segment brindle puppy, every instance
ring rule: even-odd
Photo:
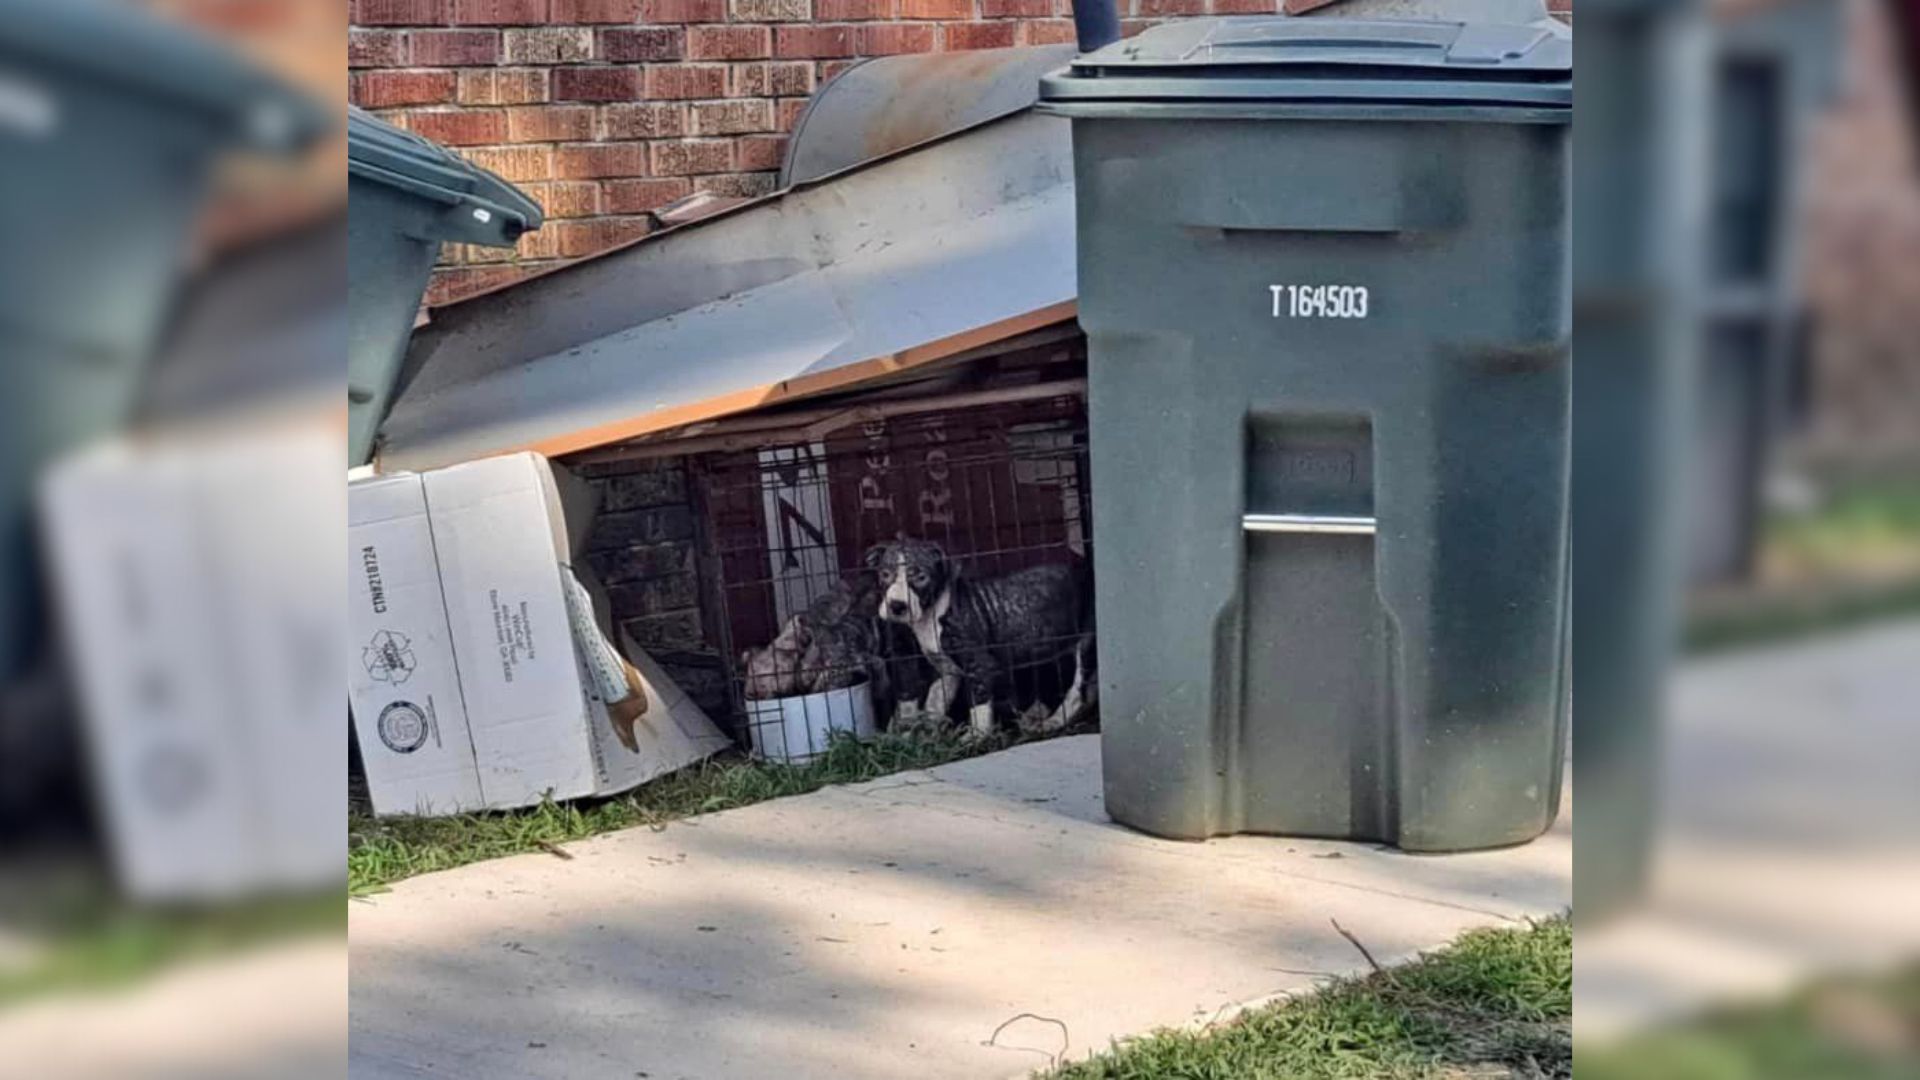
[[[843,579],[789,619],[778,636],[767,647],[743,652],[742,665],[746,672],[744,693],[751,700],[810,694],[852,686],[866,679],[871,685],[877,723],[887,728],[901,701],[910,695],[916,703],[928,679],[917,670],[922,664],[911,643],[903,643],[904,630],[878,619],[879,594],[871,574],[860,574],[850,583]]]

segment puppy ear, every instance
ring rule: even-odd
[[[813,629],[810,617],[804,613],[800,613],[793,616],[789,624],[788,632],[795,647],[805,649],[812,641]]]
[[[882,563],[890,545],[883,543],[875,545],[868,549],[864,556],[863,561],[866,567],[870,569],[877,569]]]

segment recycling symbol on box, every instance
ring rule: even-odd
[[[363,663],[370,677],[377,682],[385,682],[395,686],[405,683],[418,665],[409,641],[405,635],[389,630],[380,630],[363,650]]]

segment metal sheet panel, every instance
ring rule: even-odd
[[[1024,112],[816,184],[804,185],[520,285],[443,310],[413,338],[409,380],[382,428],[381,468],[426,468],[525,447],[560,454],[856,382],[1070,317],[1075,291],[1073,188],[1067,124],[1057,119]]]
[[[1071,61],[1075,47],[1063,45],[893,56],[864,61],[846,70],[818,91],[797,123],[780,178],[781,187],[813,180],[1015,113],[1036,103],[1039,77]]]

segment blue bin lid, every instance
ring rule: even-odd
[[[0,0],[0,62],[15,60],[96,83],[123,86],[130,95],[204,119],[221,138],[235,145],[279,152],[299,149],[332,129],[337,121],[318,102],[240,59],[230,49],[187,28],[149,15],[130,5],[89,0]]]
[[[1284,102],[1366,104],[1571,106],[1573,41],[1567,28],[1550,20],[1520,24],[1446,21],[1257,16],[1184,21],[1159,26],[1075,59],[1068,68],[1043,79],[1041,97],[1045,102]]]
[[[523,233],[540,228],[544,217],[539,205],[513,185],[493,173],[462,158],[437,143],[389,124],[355,107],[350,107],[348,124],[349,174],[355,178],[380,183],[444,209],[434,217],[426,238],[510,247]]]

